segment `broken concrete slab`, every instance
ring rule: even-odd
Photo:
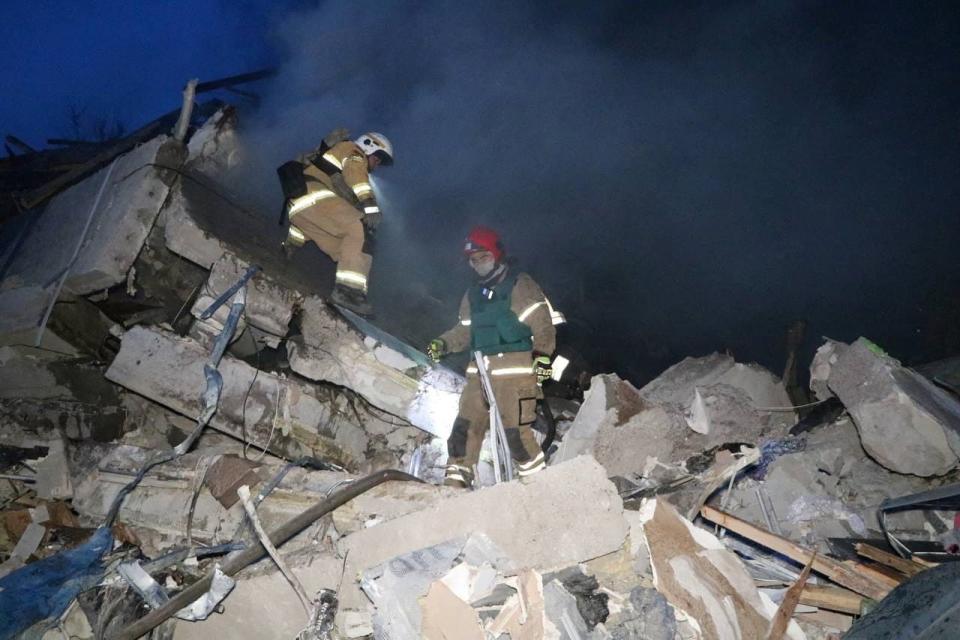
[[[719,384],[726,385],[743,391],[749,399],[751,407],[755,410],[763,408],[785,408],[793,405],[780,379],[760,365],[754,364],[738,363],[730,356],[714,353],[707,356],[698,358],[689,357],[672,366],[640,390],[641,396],[650,403],[679,407],[689,411],[697,389]],[[796,422],[796,414],[789,411],[761,413],[768,426],[790,426]]]
[[[622,502],[613,484],[607,480],[605,471],[594,459],[584,456],[549,468],[531,477],[528,483],[509,482],[440,501],[425,509],[347,536],[337,543],[341,553],[346,554],[346,575],[354,576],[395,556],[434,545],[452,538],[474,532],[483,532],[508,555],[527,566],[541,570],[558,569],[615,551],[622,545],[627,533],[627,525],[622,512]],[[355,588],[347,590],[346,585],[341,600],[344,608],[361,608],[364,602]]]
[[[220,109],[213,115],[209,117],[199,129],[191,135],[187,145],[188,155],[187,163],[191,168],[207,174],[214,175],[227,171],[236,165],[241,160],[241,151],[235,128],[237,117],[236,110],[232,107],[228,106]]]
[[[248,282],[246,289],[245,319],[252,325],[277,338],[271,346],[276,346],[278,340],[286,336],[291,318],[302,299],[302,295],[261,271]],[[224,253],[213,263],[210,274],[191,310],[193,316],[199,318],[213,301],[237,282],[251,265],[230,253]],[[225,306],[212,316],[222,324],[230,309]]]
[[[832,369],[836,364],[837,360],[848,345],[834,340],[826,339],[822,345],[816,351],[810,366],[810,389],[816,399],[822,401],[835,397],[833,392],[828,388],[828,381]]]
[[[223,615],[210,615],[206,620],[198,622],[177,621],[173,636],[175,640],[209,640],[213,638],[296,638],[307,624],[307,617],[280,571],[273,571],[268,573],[252,574],[245,572],[236,577],[236,585],[228,598],[223,601]],[[309,555],[296,558],[284,557],[291,564],[291,570],[302,583],[308,594],[316,593],[321,589],[338,589],[341,578],[342,561],[332,555],[317,553],[311,550]]]
[[[164,162],[166,137],[160,136],[145,143],[118,158],[111,164],[54,197],[42,212],[31,214],[38,216],[8,270],[8,281],[16,277],[17,287],[42,287],[49,296],[64,269],[70,267],[64,290],[77,294],[84,294],[108,288],[123,281],[154,223],[169,190],[158,170],[150,165]],[[71,258],[91,212],[92,220],[76,260],[71,263]],[[10,301],[5,290],[0,296],[0,309],[6,309]],[[6,322],[0,320],[0,333],[7,330]],[[70,238],[74,241],[58,243],[52,240]],[[0,289],[10,289],[9,283]]]
[[[420,599],[428,596],[435,584],[450,571],[463,551],[468,538],[464,536],[407,553],[398,555],[386,562],[364,571],[361,585],[364,592],[370,599],[376,609],[373,619],[374,634],[376,638],[395,640],[416,640],[426,635],[427,611],[421,609]],[[432,607],[428,607],[433,614],[434,632],[442,637],[441,630],[445,627],[444,620],[438,617]],[[469,605],[461,600],[464,611],[469,610],[469,615],[475,616]],[[435,593],[435,597],[445,599],[446,593],[441,596]],[[459,600],[451,591],[450,596]],[[450,587],[442,585],[448,592]],[[479,632],[479,623],[475,627]]]
[[[714,448],[732,442],[757,442],[765,435],[784,435],[786,425],[768,423],[748,403],[746,392],[722,382],[703,386],[700,390],[705,400],[704,414],[709,421],[707,433],[700,433],[688,427],[689,415],[675,403],[656,404],[631,385],[612,373],[594,377],[578,414],[553,457],[552,462],[560,462],[584,452],[592,454],[607,470],[609,475],[630,479],[655,478],[662,482],[664,472],[674,479],[687,473],[686,462],[690,459]],[[696,391],[691,391],[691,398],[695,397]]]
[[[202,267],[209,269],[228,249],[227,245],[213,234],[199,226],[191,214],[191,205],[183,193],[183,185],[177,184],[171,191],[167,205],[163,210],[160,222],[163,226],[166,246],[173,252]]]
[[[257,491],[280,471],[284,463],[264,462],[253,465],[239,457],[208,448],[200,452],[186,454],[174,461],[157,466],[129,496],[119,512],[118,520],[131,527],[149,548],[161,549],[186,540],[188,532],[196,540],[211,544],[231,541],[241,527],[245,513],[234,495],[225,492],[243,481]],[[70,449],[70,468],[75,487],[73,494],[74,507],[88,525],[101,523],[118,492],[134,478],[152,450],[126,445],[101,445],[75,444]],[[454,493],[454,489],[423,484],[390,482],[379,486],[333,511],[332,520],[338,534],[354,532],[416,511]],[[294,517],[354,477],[340,472],[316,471],[293,467],[286,472],[282,480],[258,506],[258,513],[266,529],[271,530]],[[237,473],[219,474],[232,466],[238,466]],[[220,486],[220,491],[212,492],[208,485]]]
[[[303,302],[302,337],[288,341],[288,358],[294,371],[312,380],[323,381],[351,388],[377,407],[441,438],[448,438],[457,413],[460,392],[464,384],[462,376],[441,367],[423,368],[388,346],[363,335],[317,296],[310,296]]]
[[[847,409],[858,429],[864,449],[883,466],[899,473],[927,476],[942,475],[955,468],[960,460],[960,402],[922,376],[905,368],[866,339],[861,338],[840,353],[830,371],[827,383]]]
[[[361,426],[334,402],[320,398],[311,386],[271,373],[260,371],[227,355],[219,365],[223,386],[218,409],[209,423],[212,427],[271,451],[293,458],[309,455],[350,467],[357,466],[364,456],[369,441]],[[106,373],[108,379],[191,418],[200,412],[200,397],[205,386],[203,366],[208,354],[197,342],[154,328],[134,327],[124,334],[120,351]]]

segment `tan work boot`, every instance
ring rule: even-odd
[[[451,464],[446,467],[445,473],[444,486],[448,486],[466,489],[471,488],[473,483],[473,474],[471,470],[463,465]]]
[[[517,465],[517,474],[522,483],[529,481],[532,476],[546,468],[546,461],[545,456],[541,450],[535,457],[530,460]]]
[[[370,317],[373,313],[372,307],[367,300],[366,295],[360,290],[338,284],[335,286],[330,298],[333,303],[354,312],[361,316]]]

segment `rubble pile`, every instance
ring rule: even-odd
[[[943,592],[956,582],[959,519],[960,406],[957,397],[862,338],[850,344],[827,340],[811,364],[812,405],[793,407],[782,381],[765,369],[719,354],[684,359],[639,389],[612,373],[596,375],[580,403],[565,400],[544,472],[468,491],[439,485],[463,379],[363,318],[329,304],[316,270],[281,258],[276,229],[245,215],[217,180],[243,159],[231,108],[221,108],[195,126],[187,144],[158,134],[117,155],[51,197],[47,206],[4,225],[0,311],[0,637],[141,638],[153,631],[174,638],[565,639],[683,639],[895,637],[902,627],[937,633],[943,618],[905,606],[902,599]],[[925,596],[939,613],[957,602]]]

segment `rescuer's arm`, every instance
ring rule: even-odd
[[[380,221],[381,213],[372,188],[370,181],[366,156],[357,148],[355,152],[350,153],[343,160],[342,174],[345,181],[352,190],[359,201],[361,210],[364,214],[365,225],[374,229]]]
[[[541,289],[529,275],[522,273],[518,277],[512,294],[511,309],[517,316],[519,320],[529,326],[532,332],[533,348],[534,354],[551,355],[556,349],[556,331],[551,318],[549,306]]]
[[[443,341],[444,345],[444,349],[446,353],[456,353],[466,350],[470,344],[470,307],[468,295],[465,294],[461,302],[459,314],[459,323],[441,335],[438,339]]]

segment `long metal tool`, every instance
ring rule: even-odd
[[[423,482],[421,480],[403,472],[390,469],[374,473],[347,485],[339,491],[322,500],[270,533],[269,539],[274,546],[280,546],[325,515],[376,486],[390,480]],[[174,596],[163,606],[152,611],[110,638],[110,640],[136,640],[167,620],[178,611],[202,596],[210,587],[213,577],[212,572]],[[234,575],[246,567],[262,558],[266,553],[264,547],[259,543],[253,543],[246,549],[228,557],[220,566],[223,573],[229,576]]]
[[[479,351],[474,351],[474,358],[489,406],[489,418],[495,481],[497,483],[512,480],[513,474],[512,459],[501,416],[483,354]]]

